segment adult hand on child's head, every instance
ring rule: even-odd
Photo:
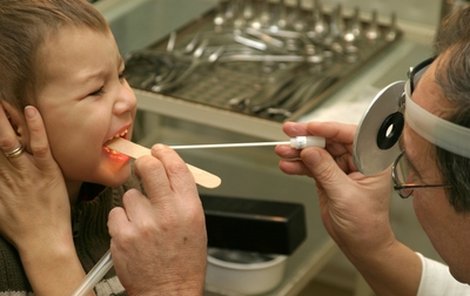
[[[25,109],[25,122],[14,122],[22,118],[20,111],[9,119],[4,108],[0,106],[0,229],[1,233],[13,243],[20,253],[37,248],[38,252],[45,245],[43,241],[47,241],[49,246],[54,245],[54,239],[63,245],[65,237],[70,238],[69,243],[73,243],[70,223],[70,206],[67,192],[61,171],[51,154],[44,125],[41,116],[36,108],[29,106]],[[26,139],[27,143],[20,143],[19,134],[28,136],[21,137]],[[13,111],[10,105],[9,114]],[[16,149],[24,146],[24,150]],[[19,153],[10,153],[15,150]]]
[[[116,208],[111,211],[108,222],[111,238],[111,249],[114,265],[119,278],[130,295],[146,295],[156,291],[162,295],[202,295],[205,273],[207,250],[207,241],[203,209],[194,180],[186,165],[176,152],[162,145],[157,145],[152,148],[152,156],[145,156],[138,159],[135,164],[137,174],[141,179],[147,196],[136,190],[130,190],[123,196],[123,208]]]
[[[356,126],[348,124],[311,122],[312,123],[286,123],[283,129],[288,136],[312,135],[326,138],[326,148],[309,147],[299,151],[285,145],[276,147],[276,153],[281,157],[280,168],[288,174],[307,175],[315,178],[323,223],[332,237],[345,252],[363,252],[373,246],[377,247],[391,242],[394,238],[389,221],[389,200],[391,193],[391,181],[389,169],[374,176],[365,176],[356,170],[353,160],[353,145]]]

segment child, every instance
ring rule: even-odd
[[[141,179],[148,199],[142,194],[135,179],[131,177],[130,159],[107,148],[105,143],[116,137],[131,138],[136,108],[136,98],[123,76],[124,65],[111,32],[103,17],[85,0],[1,0],[0,5],[0,103],[0,182],[0,295],[69,295],[80,285],[84,277],[110,246],[117,276],[112,270],[95,288],[96,295],[174,295],[202,295],[205,266],[206,239],[204,217],[194,181],[182,160],[170,149],[161,145],[153,147],[151,156],[141,158],[135,162],[136,175]]]

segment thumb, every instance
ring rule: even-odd
[[[349,182],[349,178],[338,165],[331,155],[325,150],[321,148],[315,147],[303,149],[300,156],[305,165],[310,172],[312,176],[321,187],[328,192],[329,191],[335,191],[339,190],[344,187],[347,182]]]
[[[52,161],[52,157],[45,128],[44,123],[41,116],[39,112],[35,107],[31,106],[27,106],[24,110],[27,124],[29,131],[31,152],[39,164],[45,167],[49,166],[53,160]]]

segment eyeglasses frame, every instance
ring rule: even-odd
[[[423,188],[450,188],[451,186],[447,184],[428,184],[404,183],[399,180],[397,168],[398,168],[398,164],[402,158],[406,156],[405,150],[403,150],[398,156],[393,163],[391,172],[394,185],[394,190],[398,193],[401,198],[406,199],[410,197],[414,191],[414,189]],[[420,72],[431,64],[435,60],[434,56],[423,61],[416,66],[410,68],[407,74],[408,78],[410,82],[410,96],[413,92],[415,87],[414,82],[414,78],[416,74]],[[400,112],[404,112],[405,105],[404,102],[404,95],[402,100],[400,100]],[[409,190],[409,193],[405,194],[404,195],[403,190]]]

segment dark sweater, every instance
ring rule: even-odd
[[[80,260],[86,272],[90,270],[109,248],[110,243],[110,239],[107,228],[107,220],[109,211],[114,207],[121,204],[121,200],[122,196],[129,188],[138,187],[136,180],[132,180],[119,188],[100,188],[101,190],[95,198],[82,198],[73,209],[72,213],[74,237],[75,246]],[[34,295],[24,271],[18,254],[15,248],[0,236],[0,296],[13,296]],[[115,275],[114,270],[112,269],[105,277],[95,288],[96,296],[122,295],[126,295],[122,286]]]

